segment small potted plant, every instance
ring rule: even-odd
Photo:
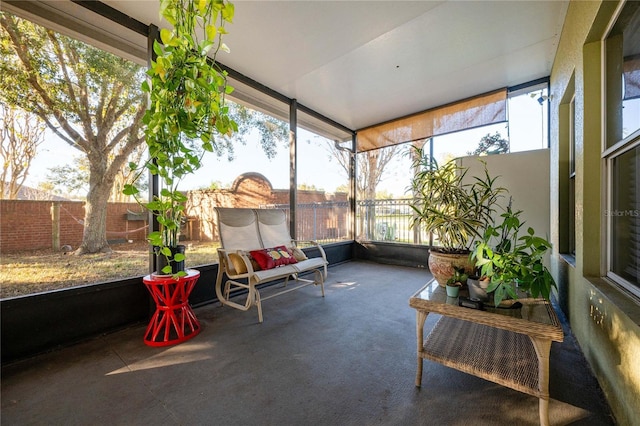
[[[490,283],[490,279],[485,276],[480,276],[479,269],[476,268],[475,272],[468,276],[467,283],[468,288],[469,292],[469,297],[473,300],[478,300],[484,302],[489,301],[489,296],[487,293],[487,289]]]
[[[226,0],[176,0],[160,2],[160,13],[174,28],[160,30],[161,43],[155,40],[153,49],[157,56],[147,72],[149,79],[142,84],[142,91],[149,93],[149,106],[144,116],[145,138],[149,153],[149,158],[142,168],[133,162],[129,167],[140,175],[145,168],[159,178],[160,192],[146,203],[138,199],[139,191],[134,184],[126,185],[123,193],[134,196],[138,202],[152,212],[158,223],[160,230],[149,233],[148,239],[158,255],[159,273],[184,276],[184,249],[179,244],[179,232],[184,218],[186,197],[177,187],[182,178],[200,168],[203,154],[214,150],[216,134],[230,134],[237,130],[237,124],[230,119],[224,97],[233,90],[227,83],[226,73],[216,63],[216,55],[219,50],[228,50],[221,37],[226,33],[225,24],[233,21],[234,5]]]
[[[503,221],[496,226],[489,226],[485,232],[482,240],[478,241],[472,254],[482,277],[489,280],[486,292],[493,293],[495,306],[499,305],[506,297],[518,299],[518,291],[530,294],[533,298],[540,297],[549,300],[552,289],[556,284],[549,270],[544,264],[544,257],[552,245],[545,239],[535,235],[534,228],[528,227],[525,235],[519,236],[524,223],[520,219],[521,211],[512,211],[511,200],[506,210],[501,216]],[[497,243],[494,247],[490,244],[497,239]]]
[[[465,272],[464,268],[454,267],[454,275],[446,281],[446,288],[447,296],[455,298],[458,297],[459,291],[463,284],[467,282],[468,276]]]
[[[470,259],[471,247],[474,240],[482,237],[484,229],[493,223],[492,218],[502,194],[506,189],[496,185],[497,177],[490,177],[485,163],[483,176],[473,178],[472,183],[465,183],[465,177],[468,169],[460,166],[454,161],[441,164],[424,152],[423,148],[413,146],[412,152],[412,167],[415,172],[408,190],[413,196],[410,206],[413,211],[412,227],[419,226],[436,237],[438,246],[430,249],[428,262],[430,271],[441,286],[445,286],[446,281],[454,274],[454,267],[463,268],[469,275],[474,270],[474,264]]]

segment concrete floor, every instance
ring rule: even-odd
[[[169,348],[153,348],[143,344],[144,324],[1,368],[1,422],[7,425],[400,425],[538,425],[538,399],[426,360],[422,388],[414,387],[416,364],[415,311],[408,306],[408,298],[431,277],[425,270],[353,261],[330,268],[324,300],[318,288],[309,287],[263,302],[264,324],[257,323],[257,311],[242,312],[215,304],[194,309],[202,325],[202,333],[187,342]],[[567,326],[563,344],[553,343],[551,354],[550,419],[553,425],[614,425],[608,406]],[[432,327],[438,316],[430,314],[425,327]]]

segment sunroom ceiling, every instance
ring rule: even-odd
[[[516,85],[549,76],[569,1],[253,1],[235,0],[235,19],[225,40],[232,52],[218,57],[221,62],[250,78],[354,130],[504,87]],[[167,25],[158,16],[158,0],[117,1],[105,0],[104,3],[145,24]]]

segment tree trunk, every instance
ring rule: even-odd
[[[90,158],[90,189],[87,195],[87,200],[85,206],[85,214],[84,223],[83,240],[80,246],[75,253],[79,255],[89,253],[108,253],[112,251],[108,245],[106,225],[107,221],[107,205],[114,179],[107,171],[106,158]]]
[[[80,246],[74,254],[99,253],[107,253],[112,251],[108,244],[106,236],[106,228],[107,204],[111,186],[105,185],[101,188],[97,187],[88,193],[85,209],[83,240]]]

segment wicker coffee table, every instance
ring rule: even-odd
[[[540,425],[549,425],[548,407],[549,399],[549,356],[552,341],[563,342],[563,332],[558,319],[551,305],[543,299],[519,298],[522,307],[511,309],[507,307],[514,301],[508,301],[500,308],[494,308],[492,303],[485,304],[485,311],[458,306],[458,298],[447,297],[445,289],[433,279],[410,298],[409,305],[417,311],[416,321],[417,333],[417,364],[416,386],[421,386],[424,359],[428,359],[539,398]],[[428,336],[424,337],[424,323],[429,312],[442,315]],[[460,296],[468,296],[467,290],[461,289]]]

